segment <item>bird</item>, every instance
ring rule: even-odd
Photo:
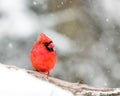
[[[56,64],[57,58],[56,53],[55,46],[52,40],[50,39],[52,38],[50,38],[42,32],[40,34],[40,39],[38,39],[34,45],[30,55],[30,59],[33,67],[34,67],[36,71],[41,72],[45,74],[50,75],[51,72],[54,68]]]

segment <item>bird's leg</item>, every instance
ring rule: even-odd
[[[47,75],[47,76],[52,77],[52,76],[48,70]]]
[[[80,84],[84,84],[84,80],[81,80],[77,83]]]

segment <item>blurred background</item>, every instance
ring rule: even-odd
[[[0,62],[5,64],[14,65],[27,69],[33,70],[29,57],[33,46],[36,41],[39,37],[40,32],[43,32],[53,39],[56,46],[57,55],[58,61],[57,59],[57,64],[55,68],[52,73],[53,76],[59,78],[63,80],[74,82],[78,82],[82,80],[87,84],[98,87],[120,87],[120,1],[118,0],[0,0]]]

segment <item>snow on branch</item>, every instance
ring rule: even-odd
[[[73,83],[65,81],[49,76],[46,75],[35,71],[22,69],[15,66],[7,65],[0,64],[0,96],[120,96],[120,88],[97,88],[86,85],[87,84]]]

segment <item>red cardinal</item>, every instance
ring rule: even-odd
[[[40,36],[41,37],[35,44],[31,53],[30,58],[33,66],[37,71],[42,72],[46,74],[50,74],[51,71],[54,67],[56,63],[56,51],[54,49],[55,47],[52,40],[43,33],[41,33]]]

